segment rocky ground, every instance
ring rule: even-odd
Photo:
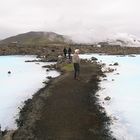
[[[80,53],[101,53],[113,55],[123,55],[136,54],[140,54],[140,47],[119,47],[111,46],[97,47],[93,45],[82,45],[72,44],[49,44],[45,46],[33,46],[29,45],[17,46],[8,46],[0,44],[0,55],[36,55],[40,57],[43,56],[45,56],[47,61],[52,61],[57,59],[58,55],[63,55],[63,51],[64,47],[68,48],[71,47],[72,49],[72,54],[76,48],[78,48],[80,49]]]
[[[109,123],[109,119],[106,115],[102,107],[98,103],[95,94],[99,88],[98,85],[100,75],[103,76],[100,65],[96,64],[96,62],[93,63],[82,61],[81,65],[80,80],[73,80],[73,68],[71,63],[66,62],[57,66],[62,72],[62,75],[57,78],[50,80],[45,87],[41,89],[34,95],[32,99],[25,100],[25,105],[20,111],[20,117],[16,120],[18,125],[18,129],[12,134],[12,140],[110,140],[114,139],[110,136],[110,134],[107,123]]]

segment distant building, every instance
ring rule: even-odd
[[[109,45],[108,42],[100,42],[96,45],[100,45],[102,47],[108,46]]]
[[[121,47],[121,43],[119,42],[100,42],[96,45],[99,47],[99,46],[102,47],[112,47],[110,46],[115,47]]]
[[[97,47],[101,47],[101,45],[99,44],[97,44]]]

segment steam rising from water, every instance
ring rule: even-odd
[[[27,32],[32,31],[50,31],[55,32],[61,34],[72,36],[76,41],[88,43],[93,42],[105,40],[111,37],[111,40],[113,34],[123,33],[131,34],[136,36],[140,39],[140,30],[139,28],[140,22],[139,18],[140,8],[139,9],[140,1],[138,0],[75,0],[59,0],[61,1],[55,0],[40,0],[42,1],[36,0],[16,0],[8,1],[10,0],[0,1],[0,19],[1,17],[0,26],[0,38],[4,38],[18,34]]]

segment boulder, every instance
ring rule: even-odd
[[[50,76],[47,77],[48,79],[52,79],[52,77]]]
[[[119,65],[118,62],[116,62],[112,65],[117,66]]]
[[[92,57],[91,60],[93,61],[97,61],[98,59],[94,57]]]
[[[8,71],[8,74],[11,74],[11,71]]]
[[[103,99],[105,100],[110,100],[112,98],[108,96],[105,98]]]

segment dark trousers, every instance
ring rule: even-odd
[[[68,56],[70,60],[71,58],[71,53],[68,53]]]
[[[67,54],[68,53],[64,53],[64,57],[66,58]]]
[[[75,80],[78,76],[79,78],[80,71],[80,67],[79,63],[75,63],[73,64],[74,66],[74,78]]]

